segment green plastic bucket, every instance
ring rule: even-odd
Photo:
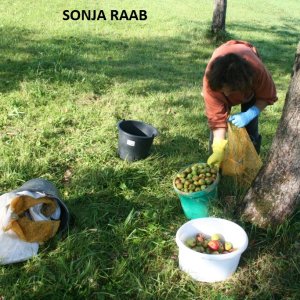
[[[173,185],[174,189],[178,196],[180,200],[183,211],[185,215],[188,219],[193,219],[207,217],[209,216],[209,206],[212,201],[217,199],[218,195],[218,185],[220,176],[218,172],[216,179],[213,184],[209,185],[205,190],[189,193],[183,192],[177,189],[173,180]]]

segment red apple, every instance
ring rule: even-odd
[[[208,242],[208,247],[213,250],[216,251],[219,249],[219,242],[220,241],[212,240]]]

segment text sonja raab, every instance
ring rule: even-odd
[[[108,20],[115,21],[143,21],[147,20],[147,10],[117,10],[115,9],[107,11],[101,10],[97,10],[63,10],[63,20],[68,21],[78,21],[82,20],[82,21],[86,20],[91,21],[104,21]]]

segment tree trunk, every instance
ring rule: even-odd
[[[214,33],[216,33],[220,31],[225,31],[225,22],[226,16],[227,0],[214,0],[214,9],[212,22],[212,26],[211,28]]]
[[[266,162],[261,170],[244,198],[245,208],[242,215],[243,219],[251,222],[261,227],[267,227],[271,225],[276,225],[283,222],[289,216],[293,213],[300,200],[300,167],[299,163],[300,157],[300,42],[299,42],[293,69],[293,72],[290,84],[286,97],[280,122]]]

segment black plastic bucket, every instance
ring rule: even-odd
[[[118,151],[120,158],[125,160],[131,161],[143,159],[149,155],[151,146],[153,142],[154,137],[158,135],[157,129],[150,125],[140,121],[130,120],[123,120],[118,123],[119,134],[118,147]]]
[[[47,197],[55,199],[59,205],[61,210],[60,222],[60,226],[58,230],[58,232],[63,233],[68,228],[70,216],[68,209],[63,201],[61,200],[59,192],[55,186],[49,181],[45,179],[41,178],[36,178],[30,180],[26,182],[19,188],[13,191],[16,192],[14,193],[26,191],[33,192],[37,192],[44,193]]]

